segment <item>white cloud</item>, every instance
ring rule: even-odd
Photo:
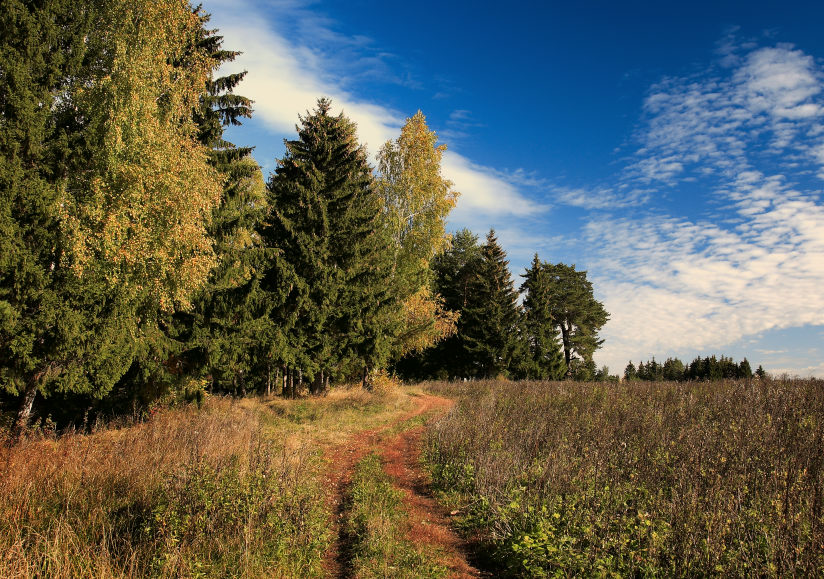
[[[589,222],[585,233],[595,255],[590,263],[611,319],[604,330],[605,346],[598,358],[619,371],[629,360],[689,351],[722,351],[725,346],[768,330],[824,324],[824,209],[816,183],[803,186],[807,173],[824,177],[824,146],[821,142],[824,78],[813,58],[788,46],[761,48],[727,46],[721,51],[726,72],[711,68],[709,75],[666,79],[654,86],[644,105],[645,123],[638,135],[641,147],[620,181],[669,187],[677,195],[679,183],[689,181],[713,198],[715,215],[708,221],[658,213],[630,219],[605,216]],[[791,374],[824,376],[824,366],[795,367],[782,367]]]
[[[224,0],[216,0],[207,7],[213,13],[212,23],[218,27],[226,46],[244,52],[235,62],[226,66],[227,71],[249,70],[238,91],[253,99],[256,117],[263,120],[272,132],[282,135],[292,135],[299,115],[312,108],[319,96],[331,97],[336,110],[341,110],[357,124],[359,138],[373,157],[387,140],[397,137],[406,115],[382,105],[366,101],[345,90],[343,78],[329,73],[336,68],[329,64],[342,61],[333,51],[342,47],[353,60],[353,49],[370,44],[364,37],[348,38],[333,31],[329,22],[314,15],[309,15],[300,6],[290,2],[276,4],[279,9],[305,31],[302,37],[320,42],[320,46],[308,46],[291,43],[271,25],[269,17],[249,3]],[[532,215],[547,208],[530,200],[519,189],[517,183],[495,169],[478,164],[450,149],[444,154],[442,166],[444,175],[453,181],[461,196],[450,221],[459,222],[483,215],[500,219]],[[375,61],[368,59],[357,64],[364,69],[371,68]],[[467,111],[458,110],[455,119],[467,119]]]

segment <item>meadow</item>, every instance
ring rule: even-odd
[[[479,551],[497,569],[496,574],[523,577],[586,576],[824,576],[824,517],[821,512],[824,484],[824,382],[817,380],[753,380],[693,383],[507,383],[503,382],[433,383],[426,386],[432,392],[456,398],[456,407],[429,430],[425,451],[434,484],[443,500],[460,513],[459,524],[480,542]]]
[[[324,575],[323,556],[332,541],[324,451],[363,430],[386,424],[408,410],[411,398],[404,392],[376,394],[341,388],[322,398],[295,400],[248,398],[208,397],[200,408],[195,405],[158,410],[149,418],[98,426],[92,434],[40,432],[15,445],[0,445],[0,577],[316,577]]]

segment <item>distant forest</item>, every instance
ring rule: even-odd
[[[111,412],[142,408],[156,400],[195,399],[205,392],[319,394],[335,383],[359,381],[367,388],[376,375],[389,372],[408,379],[443,378],[603,379],[609,372],[594,366],[593,353],[603,344],[597,333],[609,318],[585,274],[571,265],[543,261],[536,255],[517,289],[494,231],[483,241],[467,230],[447,235],[444,221],[460,195],[441,173],[442,146],[421,112],[408,118],[398,137],[383,145],[372,168],[351,119],[331,112],[332,103],[323,97],[302,117],[274,173],[265,180],[248,147],[225,141],[224,129],[252,116],[252,101],[234,92],[246,73],[218,76],[218,68],[239,54],[224,47],[206,12],[178,0],[133,3],[120,0],[29,2],[9,0],[0,19],[0,402],[17,410],[12,420],[20,431],[34,412],[76,421],[90,410]]]

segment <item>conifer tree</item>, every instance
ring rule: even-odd
[[[560,329],[568,377],[572,378],[572,360],[578,357],[583,363],[580,368],[589,367],[594,352],[604,341],[598,338],[598,332],[610,317],[601,303],[594,299],[592,284],[586,278],[586,271],[576,271],[574,265],[570,266],[559,263],[554,265],[549,264],[547,270],[552,284],[551,315]]]
[[[493,377],[510,374],[522,353],[522,342],[519,330],[520,314],[518,304],[518,294],[514,288],[505,253],[499,244],[494,230],[490,230],[481,249],[481,258],[472,274],[468,288],[467,304],[462,313],[461,333],[471,356],[475,375],[481,377]]]
[[[524,373],[529,378],[543,380],[561,380],[566,373],[566,367],[558,339],[558,327],[552,316],[551,303],[552,284],[547,270],[548,264],[540,261],[536,253],[532,263],[524,275],[524,281],[520,289],[523,294],[524,329],[527,342],[527,351],[524,358],[525,364]]]
[[[281,250],[285,264],[300,280],[293,284],[287,297],[285,313],[295,320],[287,341],[299,346],[294,362],[310,378],[358,374],[367,382],[371,370],[380,367],[387,359],[393,329],[390,324],[398,319],[388,282],[391,271],[391,254],[388,236],[380,221],[380,202],[364,150],[357,142],[354,124],[342,114],[335,116],[330,113],[331,101],[321,98],[315,111],[300,118],[297,140],[285,141],[287,151],[268,185],[271,210],[266,245]]]
[[[425,350],[408,354],[395,363],[395,370],[402,376],[408,379],[436,378],[441,379],[468,377],[475,374],[462,332],[461,312],[469,302],[469,285],[481,256],[481,247],[478,237],[467,229],[461,229],[453,235],[448,247],[444,251],[433,258],[430,265],[432,271],[434,288],[438,295],[442,296],[444,309],[458,315],[457,322],[457,332]]]
[[[270,308],[278,300],[253,277],[263,259],[261,241],[257,229],[266,212],[265,184],[259,167],[251,156],[252,148],[236,146],[224,138],[224,129],[230,125],[241,125],[241,119],[252,117],[252,101],[233,92],[247,73],[242,72],[208,79],[195,114],[199,141],[208,148],[210,164],[225,178],[219,206],[215,208],[209,230],[217,260],[206,287],[199,295],[192,312],[176,313],[172,329],[175,340],[184,350],[178,357],[190,372],[211,377],[212,385],[227,389],[246,389],[248,377],[257,375],[263,378],[260,382],[268,382],[274,363],[266,337],[276,337],[277,330],[270,327]],[[223,49],[217,30],[206,28],[210,16],[197,9],[203,27],[192,49],[207,52],[216,68],[235,59],[240,53]]]

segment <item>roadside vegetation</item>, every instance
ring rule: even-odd
[[[411,407],[410,397],[399,391],[371,394],[359,389],[338,389],[326,397],[289,401],[273,399],[207,397],[200,409],[194,405],[158,411],[148,420],[99,428],[91,434],[40,432],[14,445],[0,447],[0,577],[320,577],[323,556],[330,543],[329,509],[325,499],[323,451],[356,432],[389,423]]]
[[[461,514],[460,523],[470,535],[482,537],[483,548],[506,575],[525,577],[616,575],[625,576],[821,576],[824,572],[824,382],[817,380],[764,380],[695,383],[637,382],[616,384],[477,382],[428,384],[430,391],[458,399],[455,409],[431,428],[425,447],[428,464],[442,499]]]

